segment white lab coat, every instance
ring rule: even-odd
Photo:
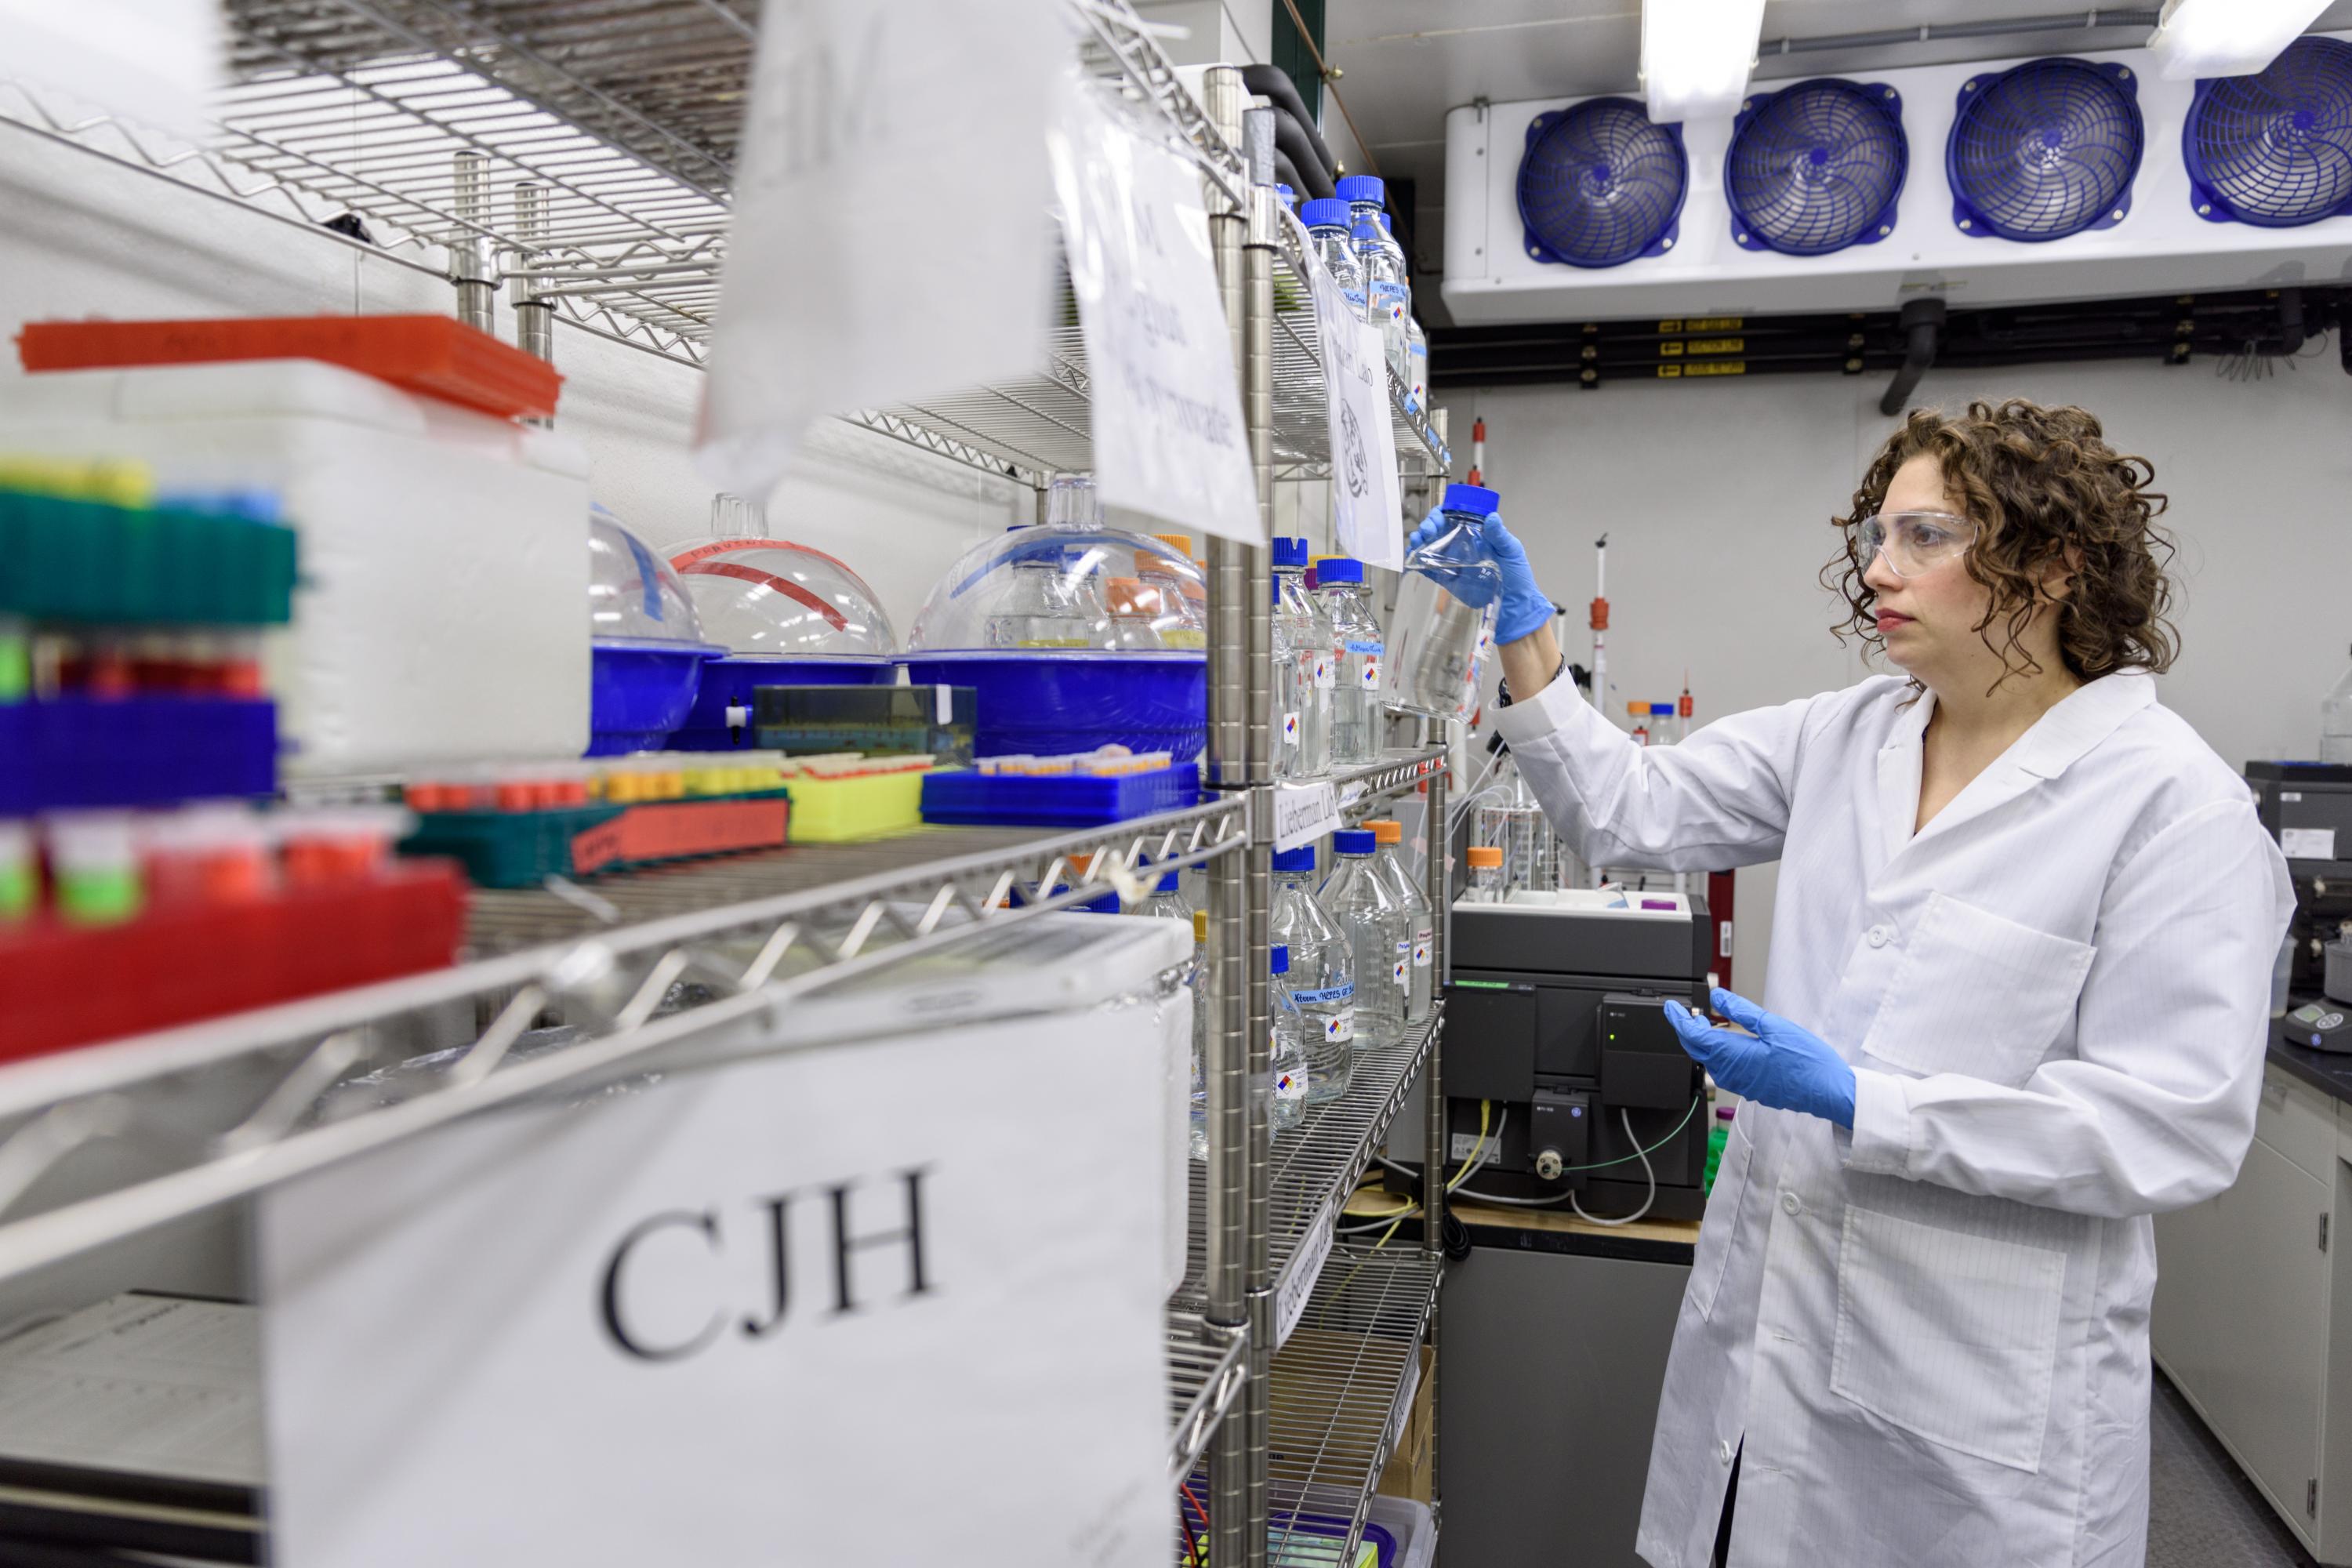
[[[1744,1443],[1731,1562],[1738,1568],[2122,1568],[2145,1560],[2154,1214],[2206,1199],[2231,1184],[2252,1136],[2266,1035],[2269,974],[2294,903],[2284,859],[2259,824],[2245,784],[2155,694],[2151,678],[2130,672],[2095,680],[2063,699],[1915,837],[1924,730],[1934,701],[1895,677],[1711,723],[1675,748],[1639,749],[1559,679],[1496,722],[1550,817],[1589,863],[1705,870],[1781,859],[1770,963],[1759,1003],[1828,1040],[1857,1070],[1854,1128],[1751,1105],[1740,1109],[1702,1226],[1666,1374],[1636,1550],[1657,1568],[1706,1568],[1734,1456]]]

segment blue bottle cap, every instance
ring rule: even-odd
[[[1286,973],[1289,967],[1288,949],[1286,944],[1276,944],[1270,948],[1270,963],[1271,973],[1277,974]]]
[[[1349,204],[1343,200],[1323,198],[1305,202],[1299,210],[1300,219],[1310,228],[1331,226],[1348,227],[1352,220]]]
[[[1180,891],[1181,882],[1181,872],[1171,871],[1163,875],[1159,880],[1156,890],[1160,893],[1172,893]]]
[[[1377,223],[1369,217],[1359,216],[1350,225],[1351,238],[1360,246],[1379,247],[1383,237],[1382,232]]]
[[[1302,537],[1276,536],[1271,540],[1272,563],[1276,568],[1291,567],[1303,568],[1308,561],[1307,542]]]
[[[1368,829],[1341,829],[1334,832],[1332,838],[1335,853],[1345,856],[1369,856],[1376,851],[1375,835]]]
[[[1339,179],[1336,184],[1337,195],[1340,200],[1350,203],[1383,204],[1385,196],[1385,182],[1380,177],[1365,175],[1350,175]]]
[[[1393,223],[1391,215],[1384,211],[1379,215],[1379,222],[1383,232],[1393,236]]]
[[[1675,711],[1675,705],[1672,702],[1654,702],[1649,705],[1649,711],[1652,716],[1673,717]]]
[[[1360,584],[1364,581],[1362,563],[1352,558],[1341,556],[1326,557],[1316,565],[1318,585],[1336,584]]]
[[[1312,872],[1315,868],[1316,852],[1311,845],[1289,850],[1277,851],[1272,856],[1271,868],[1276,872]]]
[[[1277,183],[1276,188],[1278,198],[1282,200],[1286,205],[1295,208],[1298,201],[1298,194],[1285,183]]]
[[[1443,495],[1442,509],[1448,511],[1463,511],[1480,516],[1493,515],[1499,508],[1499,493],[1489,489],[1465,484],[1448,484]]]

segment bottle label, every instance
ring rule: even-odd
[[[1292,992],[1293,1001],[1300,1005],[1350,1001],[1354,994],[1354,987],[1352,982],[1319,989],[1297,989]]]
[[[1281,733],[1282,744],[1286,747],[1296,747],[1299,742],[1299,715],[1294,711],[1286,711],[1282,714]]]
[[[1377,691],[1381,684],[1380,666],[1384,648],[1381,641],[1365,639],[1349,639],[1345,646],[1349,656],[1357,661],[1357,682],[1362,690]]]
[[[1412,965],[1412,955],[1413,944],[1408,942],[1396,943],[1396,953],[1392,967],[1392,981],[1400,990],[1408,989],[1410,984],[1410,972]]]
[[[1415,968],[1426,968],[1431,967],[1433,931],[1422,931],[1416,932],[1412,946],[1412,963]]]
[[[1371,300],[1380,317],[1401,331],[1409,310],[1410,292],[1406,285],[1393,281],[1375,281],[1370,288]]]
[[[1336,682],[1336,661],[1333,656],[1327,654],[1312,655],[1312,674],[1313,685],[1317,689],[1329,690],[1334,689]]]
[[[1365,291],[1360,289],[1343,288],[1341,291],[1346,300],[1359,317],[1363,316],[1366,309],[1367,298]]]
[[[1327,1043],[1350,1043],[1354,1037],[1354,1008],[1347,1007],[1327,1016],[1324,1022],[1324,1036]]]
[[[1309,1089],[1307,1069],[1303,1068],[1276,1072],[1273,1076],[1273,1090],[1275,1101],[1283,1104],[1294,1104],[1302,1102],[1307,1099]]]

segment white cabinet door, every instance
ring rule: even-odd
[[[2333,1190],[2259,1139],[2252,1144],[2237,1184],[2216,1199],[2157,1219],[2158,1274],[2151,1328],[2156,1351],[2167,1369],[2291,1525],[2315,1549],[2315,1521],[2305,1502],[2319,1473],[2320,1405],[2325,1385],[2330,1258],[2320,1247],[2322,1218],[2330,1211]]]

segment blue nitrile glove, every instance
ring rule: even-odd
[[[1719,987],[1711,993],[1715,1010],[1754,1033],[1751,1037],[1710,1026],[1678,1002],[1666,1001],[1664,1011],[1685,1049],[1724,1088],[1765,1106],[1811,1114],[1851,1129],[1854,1112],[1855,1079],[1853,1069],[1830,1046],[1806,1029]]]
[[[1499,512],[1486,516],[1478,531],[1483,557],[1497,567],[1503,582],[1494,638],[1498,646],[1515,642],[1540,629],[1554,616],[1553,605],[1536,582],[1523,545],[1509,532]],[[1465,603],[1483,609],[1492,595],[1481,576],[1433,570],[1428,574]],[[1442,510],[1433,510],[1408,538],[1408,551],[1430,542],[1452,526]]]

